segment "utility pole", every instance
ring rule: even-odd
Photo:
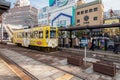
[[[3,41],[3,29],[4,19],[4,15],[2,15],[1,27],[1,44]]]
[[[3,20],[1,23],[1,44],[3,41]]]

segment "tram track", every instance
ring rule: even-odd
[[[65,54],[63,55],[59,54],[61,53],[61,51],[51,52],[52,53],[41,52],[38,50],[32,50],[27,48],[17,47],[11,47],[8,49],[14,50],[18,52],[20,51],[25,52],[33,52],[34,53],[35,52],[37,54],[41,54],[53,56],[57,57],[66,58],[72,55],[77,55],[77,56],[80,55],[80,56],[84,56],[84,51],[78,51],[75,53],[74,51],[74,54],[72,54],[72,51],[66,52],[67,51],[62,51],[62,54]],[[117,63],[120,63],[120,56],[116,55],[117,54],[113,55],[115,54],[106,54],[102,53],[102,54],[100,53],[96,53],[92,51],[90,52],[90,51],[86,53],[88,53],[87,56],[92,58],[101,59],[99,60],[104,60]],[[19,48],[19,49],[18,50],[18,48]],[[95,55],[95,56],[94,57],[94,55]]]
[[[119,64],[120,62],[120,56],[115,55],[110,53],[111,54],[105,54],[101,53],[103,54],[99,53],[96,53],[92,51],[89,51],[87,57],[101,60],[102,61],[106,61],[112,63]],[[49,53],[43,52],[41,52],[37,50],[33,50],[26,48],[24,49],[26,50],[22,50],[24,52],[33,52],[34,53],[35,51],[36,54],[40,54],[52,56],[62,58],[67,58],[67,57],[76,55],[79,56],[84,56],[84,51],[80,51],[80,53],[75,53],[73,54],[72,52],[58,51]],[[120,66],[120,65],[118,65],[119,67],[116,68],[120,70]],[[63,55],[59,54],[62,52],[62,54],[65,54]],[[21,50],[15,50],[17,51],[21,51]],[[14,50],[16,49],[11,49]],[[95,56],[94,57],[94,55],[95,55]]]

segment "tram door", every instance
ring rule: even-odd
[[[23,46],[28,47],[29,47],[30,41],[29,35],[27,29],[24,33],[23,44]]]

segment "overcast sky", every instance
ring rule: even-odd
[[[104,10],[107,11],[110,9],[116,10],[120,10],[120,0],[102,0],[104,6]],[[40,9],[40,8],[45,6],[48,5],[49,1],[50,0],[30,0],[32,6],[34,6]],[[14,0],[7,0],[13,3],[12,4],[16,1]],[[93,1],[95,0],[86,0],[84,1],[89,2]]]

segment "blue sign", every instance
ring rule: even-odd
[[[88,39],[84,38],[82,39],[81,40],[80,45],[84,47],[88,45]]]
[[[49,5],[50,7],[54,5],[56,1],[57,0],[49,0]]]
[[[49,0],[49,6],[51,7],[55,5],[55,4],[59,7],[61,7],[67,4],[68,2],[68,0]]]
[[[68,2],[68,0],[57,0],[56,3],[58,7],[61,7],[67,4]]]

